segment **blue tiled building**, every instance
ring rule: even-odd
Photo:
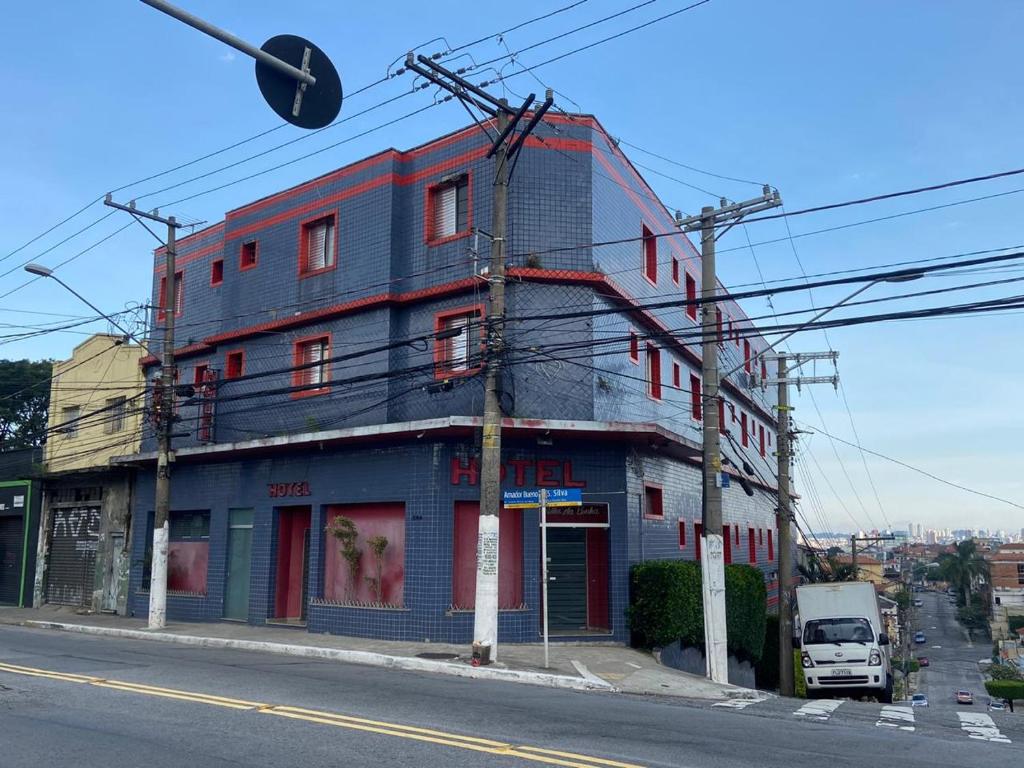
[[[482,387],[482,320],[486,313],[488,240],[474,229],[490,225],[493,161],[484,157],[490,144],[475,125],[408,151],[389,150],[229,212],[221,223],[178,241],[177,262],[181,291],[168,297],[163,252],[155,253],[154,304],[175,308],[180,383],[195,386],[195,396],[179,401],[173,474],[168,612],[171,618],[302,624],[310,630],[396,639],[468,642],[472,635]],[[627,640],[628,565],[645,559],[696,558],[700,532],[699,328],[695,306],[648,308],[647,304],[700,295],[700,256],[594,117],[547,117],[522,150],[510,192],[506,344],[503,383],[505,488],[572,487],[583,490],[584,508],[558,514],[550,536],[552,629],[560,637]],[[725,301],[720,339],[722,370],[741,369],[723,384],[724,452],[736,466],[754,465],[752,497],[734,483],[723,492],[728,559],[758,565],[774,589],[776,524],[772,466],[775,432],[772,395],[746,386],[764,344],[738,306]],[[539,533],[535,510],[505,511],[501,519],[499,640],[527,642],[540,638]],[[144,439],[134,520],[152,520],[155,441]],[[133,561],[130,606],[136,616],[147,612],[148,555]],[[148,553],[152,523],[135,525],[133,552]]]

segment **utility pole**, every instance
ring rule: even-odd
[[[499,571],[499,514],[502,506],[501,471],[501,437],[502,421],[501,398],[505,308],[505,260],[507,240],[507,200],[513,162],[526,139],[553,104],[552,90],[547,91],[545,101],[535,108],[522,130],[516,135],[518,124],[535,104],[535,94],[530,93],[518,110],[513,110],[505,99],[499,99],[427,57],[409,52],[404,67],[437,85],[457,98],[472,116],[471,105],[493,119],[497,133],[493,137],[483,124],[479,126],[492,144],[487,157],[496,156],[491,233],[481,232],[491,239],[491,253],[487,277],[490,301],[486,325],[485,354],[485,390],[480,463],[480,515],[477,546],[476,590],[472,655],[474,665],[487,664],[497,659]]]
[[[804,384],[825,383],[838,384],[838,376],[818,377],[792,377],[790,373],[809,361],[823,359],[835,361],[838,356],[836,352],[791,354],[784,353],[762,354],[767,360],[773,357],[777,360],[777,377],[758,382],[763,386],[774,384],[778,386],[777,483],[779,627],[779,655],[780,693],[784,696],[794,696],[793,637],[792,583],[793,563],[792,523],[793,519],[791,486],[792,436],[790,425],[789,385],[796,384],[800,389]]]
[[[782,205],[780,195],[765,185],[761,197],[739,203],[730,203],[723,198],[718,209],[709,206],[703,207],[700,215],[684,218],[677,212],[676,223],[685,232],[700,231],[701,237],[702,287],[702,404],[703,438],[702,471],[702,534],[701,563],[707,676],[715,682],[728,683],[727,628],[726,624],[722,494],[722,464],[720,447],[719,402],[719,375],[717,355],[718,291],[715,258],[716,240],[746,215]]]
[[[877,543],[895,540],[895,536],[891,534],[880,536],[866,536],[860,537],[855,534],[851,534],[851,560],[854,576],[854,580],[859,580],[859,572],[857,558],[857,546],[858,542],[865,543]]]
[[[175,312],[177,307],[176,260],[176,229],[181,226],[174,217],[162,217],[157,214],[137,210],[133,201],[126,205],[113,202],[109,193],[104,201],[107,206],[128,212],[138,220],[146,219],[164,224],[167,228],[165,267],[166,278],[162,309],[164,318],[159,403],[155,392],[153,404],[156,416],[158,451],[154,509],[155,513],[153,536],[148,624],[149,629],[163,629],[166,623],[166,606],[170,497],[171,489],[170,468],[174,458],[171,443],[173,425],[175,372],[174,345]]]

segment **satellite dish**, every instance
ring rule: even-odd
[[[311,42],[295,35],[278,35],[267,40],[261,47],[262,51],[301,70],[305,70],[317,80],[312,86],[300,86],[294,78],[258,60],[255,65],[256,79],[261,92],[270,107],[283,119],[301,128],[314,129],[325,127],[335,120],[340,111],[343,95],[340,78],[334,66],[326,54]]]

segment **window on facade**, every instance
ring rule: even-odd
[[[773,532],[770,528],[767,532],[767,547],[768,561],[774,561],[774,553]]]
[[[678,389],[681,388],[681,368],[679,363],[673,362],[673,386]]]
[[[258,246],[257,241],[252,241],[241,244],[240,259],[239,269],[242,271],[251,269],[257,266],[258,254]]]
[[[293,394],[299,395],[308,394],[319,394],[326,390],[326,386],[318,387],[327,383],[329,376],[327,364],[323,362],[330,357],[330,342],[329,337],[324,336],[295,342],[294,363],[298,369],[294,371],[293,380],[293,385],[302,388]]]
[[[724,563],[727,565],[732,563],[732,547],[731,526],[727,525],[723,525]]]
[[[244,351],[239,350],[226,353],[225,364],[225,379],[231,379],[240,378],[244,373]]]
[[[478,501],[456,501],[454,511],[454,530],[452,576],[452,607],[457,610],[471,610],[475,607],[477,556],[477,545],[480,515]],[[498,591],[498,608],[503,609],[517,609],[523,606],[523,542],[521,509],[501,509],[499,517]]]
[[[303,224],[302,233],[300,274],[307,274],[315,273],[335,266],[336,236],[336,223],[334,213]]]
[[[428,228],[427,237],[428,241],[436,241],[454,236],[469,229],[469,178],[466,174],[430,188],[428,202]]]
[[[644,513],[646,517],[662,519],[664,517],[663,504],[663,492],[661,488],[653,485],[645,485],[644,490]]]
[[[200,364],[195,366],[193,383],[196,385],[202,384],[209,369],[208,364]]]
[[[681,518],[678,522],[678,544],[681,549],[686,546],[686,521]]]
[[[646,225],[642,225],[643,267],[643,273],[645,277],[653,283],[657,283],[657,268],[658,264],[657,249],[657,239],[652,232]]]
[[[737,525],[733,527],[735,545],[739,548],[740,542],[740,527]]]
[[[743,447],[748,447],[748,428],[747,415],[745,412],[741,414],[741,443]]]
[[[765,438],[766,436],[765,430],[763,425],[758,425],[759,437],[759,452],[762,457],[764,457],[766,453],[766,442]]]
[[[702,547],[703,528],[702,523],[694,522],[694,529],[695,553],[695,559],[699,562],[701,557]]]
[[[675,284],[679,286],[679,262],[677,258],[673,257],[671,261],[672,269],[672,279]]]
[[[210,514],[209,510],[191,511],[176,511],[172,510],[169,515],[169,535],[167,587],[169,591],[185,592],[196,594],[206,594],[209,553],[210,527]]]
[[[631,361],[635,363],[639,363],[639,341],[637,333],[631,330],[629,336],[629,356]]]
[[[210,280],[211,286],[214,286],[222,284],[224,279],[224,263],[223,259],[216,259],[211,262],[211,276]]]
[[[66,438],[75,438],[78,434],[79,425],[78,421],[81,416],[81,408],[77,406],[63,408],[61,413],[62,419],[62,424],[58,429]]]
[[[763,357],[760,362],[761,378],[763,380],[767,379],[767,366],[766,362]]]
[[[471,372],[480,368],[479,340],[481,336],[480,319],[482,315],[480,308],[440,314],[435,318],[435,333],[442,337],[435,340],[435,356],[436,372],[438,376]]]
[[[181,315],[183,304],[183,271],[177,271],[175,274],[175,285],[174,308],[175,315]],[[165,275],[160,281],[158,306],[159,305],[158,315],[159,319],[164,319],[167,304],[167,279]]]
[[[661,350],[652,344],[648,343],[646,351],[647,353],[647,390],[650,397],[656,400],[660,400],[662,396],[661,369]]]
[[[691,417],[695,420],[702,421],[702,403],[701,380],[697,375],[691,373],[690,381]]]
[[[761,546],[764,544],[763,529],[758,528],[758,545]]]
[[[743,339],[744,361],[744,369],[747,373],[751,373],[751,350],[749,340]]]
[[[1017,574],[1018,584],[1024,585],[1024,564],[1017,564]]]
[[[696,280],[688,273],[685,274],[685,291],[687,304],[686,311],[687,316],[694,320],[697,320],[697,308],[696,301],[697,297]]]
[[[755,530],[752,528],[748,528],[748,562],[751,564],[757,564],[757,551],[755,535]]]
[[[122,431],[125,426],[126,404],[126,398],[122,396],[120,397],[110,398],[106,400],[106,409],[104,430],[106,434],[114,434]]]

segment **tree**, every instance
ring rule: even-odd
[[[989,572],[989,563],[977,552],[976,543],[972,540],[967,540],[957,543],[955,552],[943,554],[939,560],[941,576],[957,591],[959,605],[964,606],[972,606],[971,593],[972,586],[979,577],[987,577]]]
[[[852,564],[840,564],[834,555],[826,555],[825,559],[812,552],[806,566],[798,565],[798,570],[805,582],[810,583],[842,582],[855,580],[854,570]]]
[[[45,442],[50,392],[49,384],[52,373],[51,361],[0,360],[0,451],[39,446]]]

